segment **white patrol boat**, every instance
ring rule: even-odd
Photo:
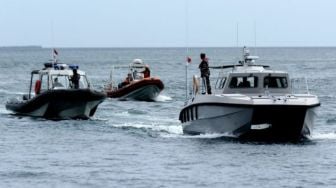
[[[103,102],[106,96],[103,92],[99,92],[91,89],[90,84],[86,76],[84,71],[78,70],[78,66],[59,63],[55,62],[45,63],[45,67],[41,70],[35,70],[31,72],[30,86],[28,94],[23,96],[22,101],[15,98],[10,100],[6,104],[6,109],[12,111],[16,114],[37,117],[41,117],[49,119],[87,119],[92,116],[93,116],[99,104]]]
[[[210,95],[205,93],[206,89],[199,89],[200,82],[198,78],[194,76],[193,92],[190,99],[186,103],[179,115],[179,119],[182,123],[184,134],[207,134],[218,133],[230,137],[263,140],[296,141],[306,137],[310,135],[314,122],[315,110],[320,104],[318,97],[310,94],[307,89],[305,93],[298,94],[294,94],[293,89],[293,84],[291,83],[287,72],[271,70],[269,66],[253,64],[258,56],[250,56],[248,49],[244,48],[243,56],[243,60],[236,65],[232,65],[209,67],[215,69],[232,69],[218,77],[215,88],[215,93]]]

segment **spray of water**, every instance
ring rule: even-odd
[[[161,94],[157,96],[155,100],[157,102],[163,102],[170,101],[173,99],[171,97],[163,95],[162,96]]]

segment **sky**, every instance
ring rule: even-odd
[[[18,46],[37,45],[45,47],[211,47],[254,46],[336,46],[336,0],[330,0],[0,0],[0,46]]]

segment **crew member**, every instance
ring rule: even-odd
[[[77,89],[79,89],[79,84],[80,76],[77,72],[77,69],[73,69],[73,75],[70,80],[71,80],[72,84],[72,88]]]
[[[57,76],[54,80],[53,84],[53,88],[57,88],[64,87],[58,80]]]
[[[207,91],[208,94],[212,94],[211,90],[210,79],[209,81],[210,72],[208,62],[208,58],[207,58],[205,53],[202,53],[200,54],[201,62],[199,65],[199,68],[201,73],[201,77],[203,81],[203,83],[206,87]]]
[[[119,84],[118,87],[121,88],[129,84],[133,81],[133,78],[131,73],[128,73],[128,74],[124,81]]]

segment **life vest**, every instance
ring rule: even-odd
[[[144,76],[144,78],[149,78],[150,76],[150,70],[146,68],[143,72]]]
[[[36,80],[35,85],[35,90],[34,90],[36,95],[40,93],[41,87],[41,80]]]

